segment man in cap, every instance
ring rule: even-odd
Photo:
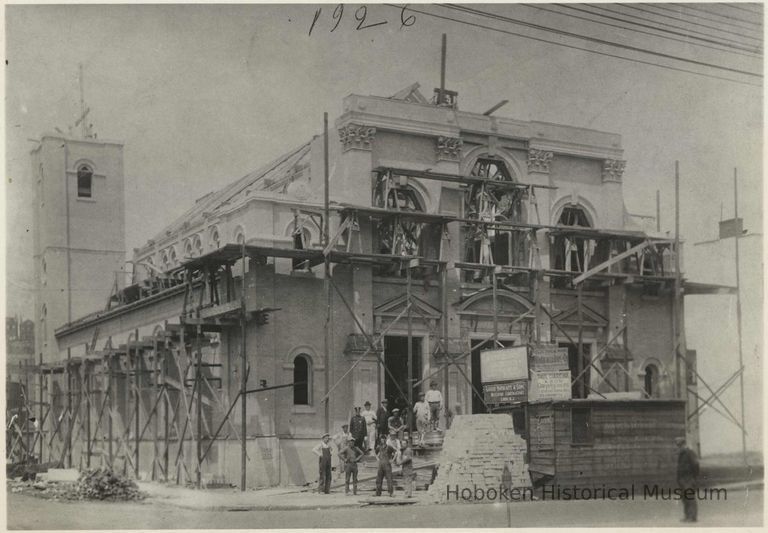
[[[437,389],[437,382],[433,381],[430,384],[430,388],[425,395],[425,399],[429,406],[430,412],[430,424],[432,430],[437,430],[439,426],[439,416],[443,400],[441,392]]]
[[[361,449],[364,449],[364,441],[367,434],[367,426],[365,418],[361,414],[361,408],[357,405],[354,409],[354,414],[350,421],[349,427],[352,437],[354,438],[355,446]]]
[[[370,401],[366,401],[364,405],[364,409],[361,414],[364,418],[366,422],[367,436],[367,441],[365,449],[366,451],[373,450],[376,445],[376,422],[377,420],[376,413],[372,410]]]
[[[385,436],[382,435],[376,448],[377,464],[376,491],[376,496],[381,496],[383,480],[386,476],[387,482],[387,487],[390,497],[393,496],[394,487],[393,484],[392,465],[391,463],[397,452],[396,448],[389,444]]]
[[[333,442],[336,446],[337,454],[344,448],[348,439],[352,436],[349,431],[349,427],[347,424],[343,424],[341,430],[333,436]],[[344,469],[344,463],[339,458],[337,466],[337,477],[341,477],[343,473]]]
[[[331,461],[332,454],[331,449],[331,439],[329,433],[323,434],[321,442],[312,449],[312,452],[319,457],[319,468],[318,493],[323,493],[327,494],[330,492],[331,474],[332,470]]]
[[[388,420],[389,416],[388,407],[388,399],[383,399],[376,413],[377,425],[377,439],[380,439],[383,435],[385,438],[388,433]]]
[[[678,449],[677,462],[677,483],[679,488],[682,489],[682,500],[684,508],[684,515],[683,522],[697,522],[697,507],[696,494],[697,477],[699,473],[699,463],[696,453],[685,445],[686,441],[682,436],[675,439],[675,443]],[[686,496],[686,492],[693,493]]]
[[[402,439],[404,429],[404,424],[402,419],[400,416],[400,410],[396,408],[392,410],[392,416],[388,420],[388,433],[391,435],[395,435],[398,440]]]
[[[345,494],[349,496],[349,487],[350,477],[352,478],[353,484],[353,494],[357,495],[358,473],[358,461],[364,456],[364,452],[355,443],[355,439],[350,436],[344,448],[339,452],[339,456],[342,460],[344,464],[345,480]]]

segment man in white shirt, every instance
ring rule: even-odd
[[[364,409],[361,413],[366,422],[367,436],[367,445],[364,447],[366,452],[374,449],[376,445],[376,424],[377,420],[376,413],[371,408],[372,406],[370,401],[366,401],[364,405]]]
[[[425,399],[429,406],[430,416],[430,425],[432,430],[437,430],[439,426],[439,418],[442,402],[443,401],[441,392],[437,388],[437,382],[433,381],[430,384],[430,388],[425,395]]]
[[[423,444],[424,434],[428,428],[430,417],[430,411],[429,406],[425,399],[425,395],[423,392],[419,394],[419,400],[414,405],[414,413],[417,433],[417,437],[414,441],[414,444]]]

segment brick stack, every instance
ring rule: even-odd
[[[466,488],[475,492],[475,488],[498,490],[502,482],[502,474],[506,464],[511,474],[511,487],[518,488],[532,487],[527,465],[525,461],[527,448],[524,439],[514,432],[512,417],[506,414],[457,415],[445,436],[442,451],[438,459],[439,467],[437,478],[430,488],[429,493],[435,501],[444,502],[449,500],[447,488],[453,491],[458,487],[459,493]],[[469,500],[451,495],[450,501],[460,501],[475,502],[474,497]]]

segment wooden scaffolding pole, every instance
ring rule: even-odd
[[[246,465],[247,455],[246,446],[247,424],[247,399],[246,395],[247,383],[247,373],[246,369],[248,360],[246,352],[247,319],[246,310],[246,257],[245,244],[244,239],[241,248],[242,279],[241,283],[240,300],[241,307],[240,318],[241,344],[240,392],[239,397],[241,404],[241,475],[240,490],[244,492],[246,489]]]
[[[739,360],[739,367],[743,369],[743,351],[742,328],[742,314],[740,292],[740,272],[739,249],[739,240],[742,235],[736,235],[734,239],[735,245],[736,294],[736,305],[737,333]],[[740,390],[740,394],[742,450],[742,455],[745,466],[748,466],[746,443],[745,408],[744,387],[744,372],[739,373]],[[733,185],[734,183],[734,217],[737,221],[739,217],[738,208],[738,180],[737,169],[734,167]]]

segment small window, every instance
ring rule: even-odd
[[[293,362],[294,367],[293,372],[293,405],[310,405],[310,373],[311,367],[309,357],[304,354],[297,355]]]
[[[210,244],[211,248],[216,249],[220,248],[220,235],[218,229],[214,228],[211,232],[211,237]]]
[[[646,398],[653,398],[658,396],[657,386],[658,378],[658,369],[654,364],[650,364],[645,367],[644,382],[644,390]]]
[[[201,235],[195,235],[193,240],[194,256],[198,256],[202,255],[203,249],[202,242],[200,236]]]
[[[77,172],[78,188],[78,192],[77,196],[80,198],[92,198],[92,181],[93,173],[91,169],[84,165],[79,167]]]
[[[235,234],[235,241],[236,243],[241,245],[245,243],[245,237],[244,232],[241,227],[236,229]]]
[[[176,251],[174,247],[171,247],[169,251],[169,262],[171,266],[175,266],[177,263],[177,256]]]
[[[572,433],[572,444],[592,444],[591,408],[573,408],[571,411]]]

